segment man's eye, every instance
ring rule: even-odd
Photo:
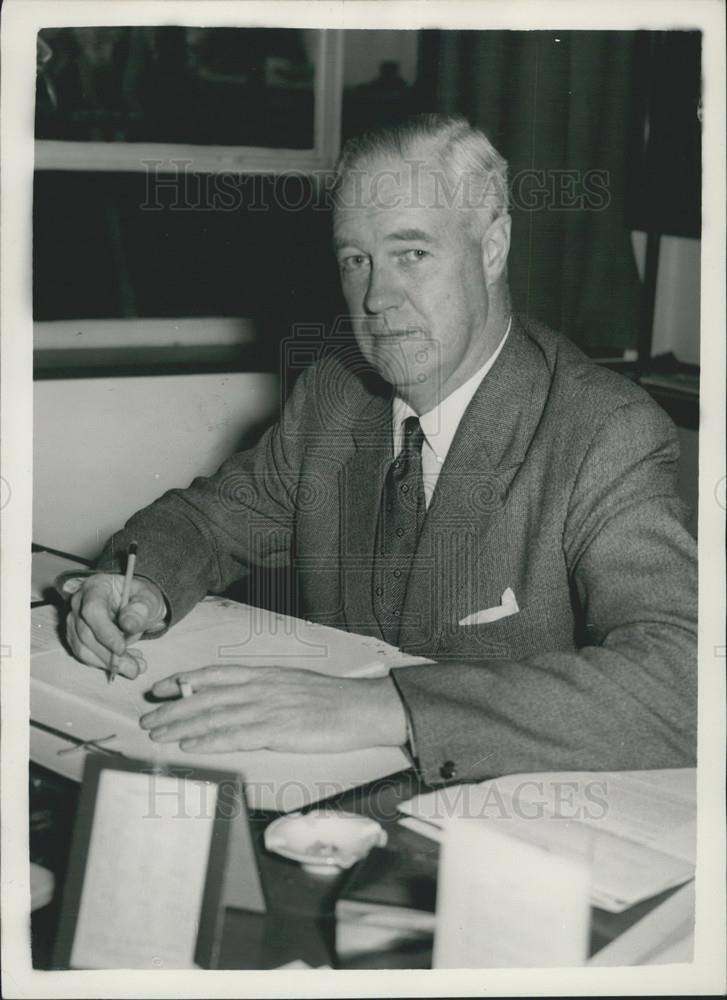
[[[342,259],[339,265],[342,271],[347,272],[354,272],[368,265],[368,258],[362,254],[348,256]]]
[[[422,260],[428,256],[427,252],[421,249],[412,249],[404,251],[403,256],[406,261],[417,262]]]

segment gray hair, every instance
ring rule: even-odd
[[[427,114],[416,115],[400,124],[368,131],[346,142],[336,165],[333,192],[335,205],[346,177],[375,160],[385,157],[407,160],[416,147],[441,164],[442,174],[435,177],[436,189],[443,203],[450,207],[473,211],[485,227],[508,210],[507,162],[497,151],[483,131],[473,126],[461,115]]]

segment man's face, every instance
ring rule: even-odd
[[[434,164],[413,171],[404,161],[379,159],[344,181],[334,220],[334,241],[344,295],[353,320],[355,337],[366,360],[421,413],[426,412],[475,372],[485,361],[494,346],[485,334],[488,317],[489,301],[482,241],[470,225],[471,215],[466,209],[448,207],[436,180]]]

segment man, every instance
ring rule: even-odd
[[[290,567],[297,580],[305,617],[386,639],[436,662],[397,670],[387,679],[343,680],[294,669],[207,666],[185,673],[196,694],[152,710],[141,722],[153,739],[200,752],[260,748],[311,751],[408,744],[427,783],[477,779],[515,771],[688,766],[695,761],[696,677],[696,573],[694,544],[684,527],[675,488],[676,440],[669,420],[641,389],[590,362],[576,347],[537,324],[511,316],[506,271],[510,237],[504,162],[483,134],[460,119],[425,116],[349,143],[339,163],[333,235],[342,284],[362,361],[334,352],[301,374],[278,424],[252,450],[233,456],[215,476],[170,493],[134,517],[108,544],[93,574],[73,598],[67,636],[78,659],[107,669],[114,653],[125,676],[134,677],[144,664],[130,645],[180,620],[208,590],[219,592],[258,567]],[[130,604],[118,617],[123,556],[132,538],[139,541],[138,573]],[[176,676],[154,687],[160,697],[177,694]]]

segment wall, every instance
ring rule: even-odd
[[[278,412],[278,378],[270,374],[236,374],[46,380],[34,383],[34,469],[33,542],[93,558],[110,533],[121,526],[130,514],[173,486],[187,486],[195,475],[212,473],[245,437],[255,436]]]

